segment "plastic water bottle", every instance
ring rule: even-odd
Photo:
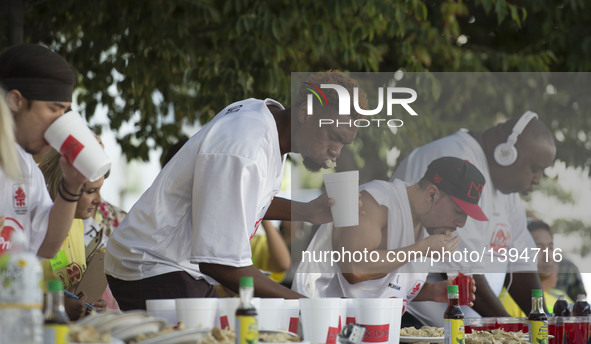
[[[17,229],[11,235],[12,246],[0,257],[0,344],[43,344],[43,319],[42,308],[43,300],[42,283],[43,279],[42,270],[39,260],[35,254],[27,250],[28,245],[24,233]]]

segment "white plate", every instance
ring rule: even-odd
[[[94,325],[95,328],[99,333],[115,331],[121,328],[126,328],[131,326],[145,321],[149,319],[154,319],[146,311],[140,310],[135,311],[130,311],[122,313],[117,316],[108,318]]]
[[[124,341],[117,338],[112,338],[112,341],[109,343],[93,343],[96,344],[125,344],[125,342]],[[71,344],[88,344],[86,343],[82,343],[72,342],[68,342]]]
[[[438,343],[442,343],[444,342],[444,338],[443,336],[439,337],[426,337],[406,336],[400,336],[400,343],[410,343],[421,342]]]
[[[95,313],[86,316],[82,319],[74,323],[77,325],[83,326],[85,325],[89,325],[94,327],[97,324],[108,319],[116,317],[122,314],[121,312],[113,311],[105,311],[107,312]]]
[[[167,321],[165,319],[157,318],[149,318],[146,320],[141,322],[134,325],[122,327],[120,326],[115,330],[111,331],[111,336],[122,340],[127,341],[136,337],[141,334],[149,334],[156,333],[160,331],[167,325]]]
[[[205,335],[211,331],[210,329],[185,329],[187,330],[174,331],[170,333],[157,337],[151,338],[147,340],[137,343],[138,344],[194,344]]]
[[[298,337],[298,335],[293,333],[286,330],[259,330],[259,334],[270,334],[268,335],[280,333],[281,334],[285,334],[291,337]],[[295,343],[297,342],[292,342]]]

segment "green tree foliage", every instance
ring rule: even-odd
[[[289,0],[110,0],[104,1],[47,0],[24,2],[24,41],[44,43],[66,56],[79,72],[79,92],[77,100],[86,119],[92,118],[98,103],[107,106],[111,128],[116,130],[128,121],[136,130],[117,138],[127,158],[147,159],[150,149],[169,145],[174,142],[181,126],[198,121],[204,123],[229,102],[248,97],[271,97],[288,103],[290,72],[323,70],[331,68],[352,71],[513,71],[588,71],[591,65],[591,20],[584,12],[589,7],[584,0],[567,0],[562,2],[489,0],[464,1],[374,0],[293,1]],[[434,123],[400,137],[409,147],[449,133],[460,124],[485,124],[481,119],[445,118],[445,127]],[[381,136],[360,148],[370,152],[383,152]],[[6,45],[9,29],[0,34],[0,45]],[[589,128],[589,119],[581,119],[578,127]],[[2,24],[8,25],[8,11],[2,11]],[[566,157],[569,163],[576,165],[588,162]],[[0,4],[7,9],[12,0],[3,0]],[[589,156],[589,146],[584,151]]]
[[[356,72],[425,72],[416,83],[433,99],[433,107],[422,109],[420,121],[406,120],[404,128],[394,134],[387,130],[361,130],[355,143],[345,149],[339,162],[341,168],[362,168],[362,181],[387,177],[393,168],[386,163],[386,155],[393,146],[400,149],[402,158],[415,147],[453,132],[459,128],[484,129],[506,117],[516,115],[542,102],[545,122],[553,129],[558,145],[558,157],[570,166],[587,167],[591,164],[591,118],[588,104],[574,101],[589,93],[589,89],[572,89],[567,82],[556,86],[564,99],[548,103],[531,95],[546,86],[539,82],[519,92],[482,86],[476,77],[459,86],[443,83],[431,72],[586,72],[591,70],[591,6],[587,0],[542,1],[538,0],[333,0],[321,1],[299,0],[115,0],[93,1],[61,0],[0,0],[0,40],[0,48],[22,35],[24,41],[45,44],[66,57],[79,73],[77,101],[84,116],[90,120],[100,104],[107,108],[110,128],[116,131],[128,122],[134,130],[119,133],[118,142],[128,159],[147,159],[150,149],[166,148],[175,142],[183,125],[206,122],[228,103],[248,97],[271,97],[289,105],[291,73],[332,69]]]

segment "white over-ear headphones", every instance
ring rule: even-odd
[[[516,142],[518,137],[522,132],[530,121],[535,118],[539,118],[537,114],[530,111],[526,111],[520,118],[513,127],[512,132],[509,136],[506,142],[500,144],[495,148],[494,152],[494,156],[495,160],[499,165],[504,166],[509,166],[513,164],[517,160],[518,154],[517,150],[514,146]]]

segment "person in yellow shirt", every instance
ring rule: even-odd
[[[76,288],[86,270],[86,258],[83,220],[90,217],[101,202],[100,190],[104,181],[104,176],[93,182],[86,182],[83,187],[82,192],[77,198],[67,195],[68,200],[77,203],[74,220],[69,233],[56,256],[52,258],[43,260],[42,264],[45,282],[58,278],[62,281],[66,290],[73,292]],[[44,154],[38,166],[44,175],[50,196],[54,199],[60,191],[59,184],[62,177],[62,172],[59,162],[61,154],[52,148]],[[99,310],[104,310],[106,306],[105,300],[88,300],[83,290],[79,295],[79,300],[66,297],[65,302],[66,312],[71,320],[77,320],[83,317],[87,312],[86,301]]]
[[[250,243],[251,248],[253,265],[265,272],[269,273],[269,278],[274,281],[279,283],[283,281],[286,271],[291,267],[291,258],[289,250],[285,242],[278,229],[271,220],[263,220],[262,225],[265,235],[255,235]]]
[[[549,254],[549,258],[552,258],[552,253],[554,249],[553,235],[549,225],[542,221],[532,221],[528,223],[528,228],[540,252],[537,257],[538,259],[538,272],[541,281],[544,294],[544,299],[548,312],[553,313],[553,307],[559,296],[564,295],[567,303],[573,303],[573,300],[569,298],[566,292],[555,288],[556,287],[558,271],[558,263],[553,260],[546,261],[543,250],[548,249]],[[504,287],[499,297],[508,313],[513,317],[523,317],[527,316],[519,307]]]

